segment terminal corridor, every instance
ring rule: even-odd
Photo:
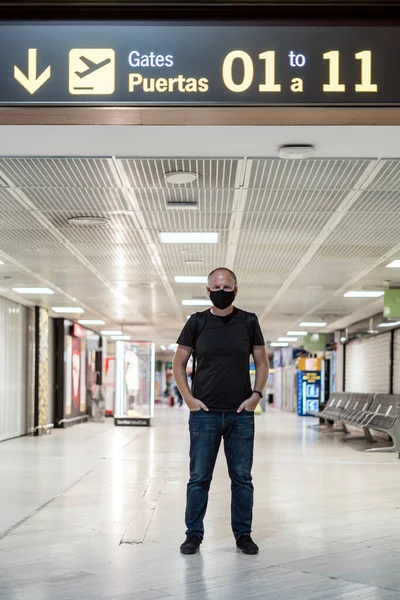
[[[400,484],[397,474],[399,464],[395,454],[365,455],[363,445],[340,443],[341,434],[327,435],[307,426],[317,421],[271,409],[256,419],[254,539],[261,545],[258,557],[246,557],[237,552],[230,529],[230,489],[222,451],[219,457],[207,512],[205,540],[198,555],[185,558],[178,553],[184,529],[183,519],[188,471],[187,409],[158,407],[153,428],[114,428],[111,423],[92,423],[65,430],[58,430],[42,438],[20,438],[0,445],[0,474],[8,489],[1,495],[0,528],[0,596],[2,600],[67,600],[188,599],[199,600],[240,599],[287,600],[297,598],[308,600],[400,600],[400,537],[398,530]]]

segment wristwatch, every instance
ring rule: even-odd
[[[259,395],[261,400],[262,397],[263,399],[263,393],[257,390],[253,390],[253,394],[255,393]]]

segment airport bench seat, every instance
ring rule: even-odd
[[[362,438],[374,442],[370,432],[371,429],[387,433],[393,441],[393,446],[389,448],[372,448],[365,451],[378,452],[391,451],[398,452],[400,457],[400,395],[380,394],[366,394],[348,393],[347,400],[341,411],[335,392],[336,402],[333,403],[333,409],[330,419],[342,423],[344,428],[344,433],[349,433],[346,428],[347,425],[363,429],[365,436]],[[353,436],[349,436],[342,441],[348,441],[359,439]]]
[[[320,411],[310,413],[311,415],[321,419],[337,421],[345,409],[346,403],[351,394],[335,392],[330,395],[327,405]]]

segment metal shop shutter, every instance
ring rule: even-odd
[[[394,332],[394,357],[393,380],[393,394],[400,394],[400,328]]]
[[[390,357],[391,335],[389,332],[375,337],[350,342],[346,347],[345,391],[363,393],[390,393]]]

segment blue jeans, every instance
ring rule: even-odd
[[[224,439],[224,447],[231,484],[232,499],[231,504],[231,519],[233,534],[237,540],[242,534],[251,534],[254,490],[251,473],[253,461],[254,431],[254,413],[245,411],[241,413],[212,413],[201,410],[190,413],[189,427],[190,431],[190,478],[187,488],[186,524],[187,528],[186,534],[195,534],[203,538],[204,534],[204,527],[203,523],[207,507],[209,491],[215,464],[222,438]]]

